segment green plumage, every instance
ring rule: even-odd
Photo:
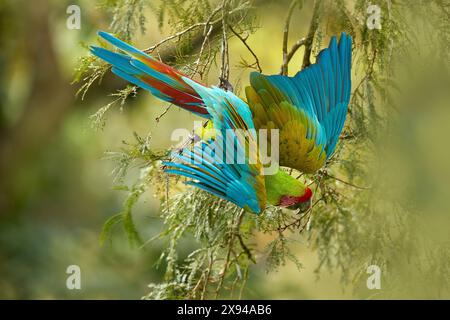
[[[280,165],[284,167],[294,168],[302,172],[309,173],[315,172],[325,164],[326,158],[326,154],[323,149],[323,145],[319,144],[317,137],[320,131],[318,129],[319,123],[301,108],[299,108],[288,101],[290,97],[285,97],[280,90],[270,84],[263,74],[252,73],[252,86],[246,87],[246,93],[249,106],[254,116],[254,123],[257,130],[262,129],[275,129],[279,130],[279,157]]]
[[[306,187],[301,181],[296,179],[292,176],[281,169],[274,175],[266,175],[265,180],[267,203],[273,205],[279,205],[281,197],[286,195],[297,196],[302,196],[305,192]]]
[[[295,169],[304,173],[313,173],[323,167],[334,151],[344,124],[350,97],[351,79],[351,38],[343,33],[338,46],[336,37],[332,37],[329,47],[321,51],[315,63],[292,77],[281,75],[265,75],[255,72],[250,75],[250,86],[246,88],[247,103],[229,91],[216,87],[207,87],[185,76],[178,71],[161,63],[143,52],[104,32],[99,35],[128,55],[94,47],[91,52],[113,65],[113,72],[127,80],[152,92],[155,96],[208,118],[210,122],[196,132],[201,139],[190,148],[185,148],[172,154],[172,160],[164,163],[166,173],[184,176],[190,179],[187,183],[234,203],[240,207],[255,213],[261,213],[268,204],[296,209],[307,209],[311,201],[312,191],[299,181],[282,170],[273,175],[264,175],[264,167],[259,152],[253,152],[252,160],[246,151],[259,151],[257,131],[265,129],[270,138],[276,130],[279,139],[267,141],[271,151],[277,153],[279,166]],[[234,161],[235,153],[244,154],[246,158],[244,162]],[[227,161],[217,161],[217,157],[226,155]],[[251,133],[241,137],[238,132]]]

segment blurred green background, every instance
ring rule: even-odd
[[[108,121],[103,131],[95,131],[90,127],[89,116],[111,100],[106,94],[124,86],[124,82],[108,73],[100,86],[94,84],[84,100],[74,97],[78,86],[70,84],[77,59],[88,52],[80,43],[94,44],[97,40],[95,33],[98,29],[108,30],[109,21],[103,11],[89,1],[78,1],[82,11],[82,30],[66,29],[67,8],[73,1],[48,1],[0,0],[0,155],[0,298],[47,299],[137,299],[148,293],[147,284],[161,281],[163,271],[154,267],[164,244],[158,242],[140,249],[131,249],[123,232],[118,227],[111,242],[101,246],[98,239],[103,223],[111,216],[121,210],[124,194],[112,189],[112,162],[102,159],[105,151],[119,149],[123,140],[132,140],[134,131],[143,137],[151,131],[155,148],[165,148],[171,145],[170,134],[174,128],[184,127],[190,129],[194,116],[174,108],[159,122],[155,121],[165,105],[144,93],[128,101],[122,110],[117,106],[107,115]],[[416,132],[418,148],[400,150],[401,156],[394,159],[409,159],[408,165],[399,163],[404,175],[418,183],[419,203],[427,207],[427,212],[438,212],[428,220],[431,226],[440,225],[442,238],[448,242],[449,157],[448,146],[450,112],[447,97],[441,95],[431,107],[429,99],[420,93],[424,86],[419,84],[408,91],[418,93],[419,99],[408,95],[405,103],[411,110],[408,125],[420,123],[400,144],[411,147],[412,132]],[[318,280],[314,271],[317,265],[317,255],[299,242],[296,251],[304,268],[300,273],[291,262],[276,273],[266,274],[262,265],[255,266],[244,297],[269,299],[286,298],[357,298],[350,287],[344,288],[339,281],[340,275],[323,273]],[[265,73],[277,73],[281,63],[281,31],[288,2],[270,2],[259,10],[261,27],[250,39],[250,43],[257,53]],[[161,222],[154,218],[160,206],[150,191],[134,212],[137,226],[145,240],[161,229]],[[157,19],[148,12],[147,33],[136,41],[144,48],[164,37],[152,21]],[[82,290],[67,290],[66,285],[66,267],[73,264],[81,266]],[[291,28],[293,41],[308,28],[308,9],[295,13]],[[236,65],[241,56],[251,58],[241,44],[231,41],[232,65]],[[248,79],[247,73],[236,68],[231,71],[231,80]],[[290,67],[300,64],[301,53],[292,62]],[[215,85],[217,73],[211,72],[210,81]],[[425,83],[429,85],[436,79],[434,72]]]

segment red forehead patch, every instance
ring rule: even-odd
[[[300,202],[306,202],[310,200],[312,196],[312,193],[311,189],[307,187],[305,190],[305,191],[304,195],[298,197],[292,196],[285,196],[281,197],[279,206],[288,207],[296,204]]]
[[[305,192],[303,196],[297,197],[297,201],[300,202],[305,202],[310,200],[312,196],[312,192],[310,188],[306,187]]]

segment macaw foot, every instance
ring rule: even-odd
[[[221,77],[219,77],[220,82],[219,83],[219,88],[220,88],[226,91],[234,92],[234,89],[230,82],[228,80]]]

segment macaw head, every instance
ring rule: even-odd
[[[310,208],[312,196],[313,195],[312,190],[305,185],[301,180],[297,179],[281,169],[276,174],[265,176],[265,182],[267,197],[267,202],[272,205],[283,207],[293,210],[298,210],[301,212],[305,212]]]
[[[287,209],[295,210],[299,210],[300,213],[306,212],[311,206],[312,192],[310,188],[306,187],[305,187],[303,195],[298,196],[292,195],[283,195],[281,196],[279,206],[289,208]]]

